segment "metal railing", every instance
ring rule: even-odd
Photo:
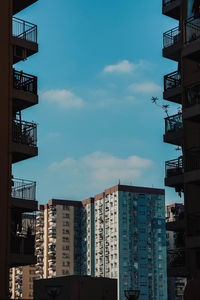
[[[185,29],[186,43],[189,43],[199,38],[200,36],[200,19],[198,18],[191,17],[185,21]]]
[[[15,17],[13,17],[13,36],[29,41],[36,43],[37,43],[37,25],[31,23],[20,19]]]
[[[165,170],[166,178],[168,178],[172,176],[175,176],[183,173],[184,172],[183,167],[183,159],[181,155],[178,159],[170,160],[165,162]]]
[[[31,92],[29,93],[37,94],[37,77],[35,76],[24,73],[21,71],[19,71],[13,70],[13,86],[15,89],[22,90],[26,92]]]
[[[174,2],[178,0],[163,0],[163,7],[164,7],[169,4]]]
[[[200,104],[200,85],[198,85],[187,89],[187,93],[186,104],[187,107],[192,106],[198,104]]]
[[[37,126],[35,123],[18,120],[13,120],[13,133],[12,131],[13,137],[13,142],[30,146],[35,147],[37,146]]]
[[[183,248],[174,248],[176,249],[171,249],[167,250],[167,266],[170,267],[183,267],[185,264],[185,249]]]
[[[12,189],[11,194],[13,198],[16,198],[28,200],[36,200],[36,182],[27,180],[19,179],[15,178],[13,179],[12,180]]]
[[[171,73],[170,73],[164,76],[164,89],[166,92],[166,90],[181,86],[181,75],[180,71],[176,71]]]
[[[180,32],[179,27],[176,27],[168,31],[163,34],[163,47],[166,48],[179,43],[181,40],[181,30]]]
[[[185,167],[186,171],[189,171],[196,170],[200,169],[200,156],[188,154],[186,154],[186,160]]]
[[[183,128],[182,117],[182,113],[178,113],[178,114],[165,118],[165,134],[170,132],[174,132],[178,131]]]

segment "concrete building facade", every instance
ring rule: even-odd
[[[140,300],[152,299],[167,300],[166,249],[165,216],[165,195],[163,189],[148,188],[120,185],[116,185],[93,197],[82,201],[59,200],[53,199],[48,202],[48,204],[39,206],[39,212],[36,218],[36,243],[37,263],[35,269],[37,279],[48,278],[70,275],[88,275],[94,277],[104,277],[118,279],[118,292],[119,300],[124,300],[124,290],[140,290]]]
[[[182,249],[180,248],[184,246],[183,234],[182,230],[175,232],[171,230],[170,229],[171,224],[174,224],[174,222],[180,222],[180,223],[184,221],[184,205],[179,203],[176,203],[168,205],[165,207],[166,217],[166,240],[167,250],[170,255],[168,255],[168,266],[171,264],[175,265],[176,261],[175,257],[177,257],[176,249]],[[184,298],[184,291],[187,281],[187,279],[183,277],[178,277],[168,276],[168,300],[183,300]],[[173,259],[169,260],[171,259],[173,252],[174,254]],[[169,273],[168,275],[174,275]],[[180,229],[182,228],[184,227],[180,227]]]

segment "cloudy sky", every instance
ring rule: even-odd
[[[13,173],[15,177],[33,180],[37,180],[37,197],[40,203],[44,203],[53,198],[81,200],[94,195],[117,183],[137,185],[164,188],[164,161],[175,158],[180,154],[172,145],[162,143],[164,128],[164,114],[161,109],[151,103],[151,97],[156,96],[162,99],[163,75],[175,71],[178,65],[161,57],[162,40],[162,33],[176,26],[176,22],[161,15],[161,0],[148,1],[88,0],[41,0],[17,16],[38,25],[39,35],[39,53],[24,62],[16,64],[15,68],[38,76],[39,84],[40,104],[27,110],[23,114],[23,120],[38,122],[38,135],[39,157],[27,160],[13,166]],[[171,189],[166,189],[166,199],[168,203],[181,200]],[[177,106],[169,108],[172,114],[177,111]]]

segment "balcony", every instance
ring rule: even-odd
[[[28,233],[27,236],[11,236],[11,246],[10,253],[11,251],[10,258],[10,267],[15,267],[20,266],[31,265],[36,263],[36,256],[34,255],[35,245],[35,236],[33,235],[28,236]]]
[[[200,19],[192,17],[192,18],[187,19],[185,22],[185,44],[186,44],[183,50],[182,55],[184,57],[186,57],[197,62],[200,62]]]
[[[168,277],[187,277],[186,271],[185,260],[185,249],[183,248],[175,248],[177,249],[173,249],[167,250],[167,273]]]
[[[38,1],[39,0],[13,0],[13,14],[15,14],[21,11],[34,3]]]
[[[182,91],[181,84],[181,74],[179,71],[175,71],[164,76],[164,88],[163,97],[166,101],[167,100],[180,104],[182,103],[181,95]]]
[[[28,57],[38,52],[37,35],[37,25],[33,24],[17,18],[13,16],[13,35],[12,39],[13,49],[13,62],[14,64],[22,60],[24,60]]]
[[[196,122],[200,122],[200,85],[197,85],[186,89],[186,99],[184,104],[183,117],[184,120],[190,120]]]
[[[183,143],[183,128],[182,117],[182,113],[178,113],[178,114],[165,118],[165,127],[164,142],[172,144],[181,146]]]
[[[162,13],[165,15],[178,20],[180,19],[180,10],[181,0],[163,0]]]
[[[12,144],[12,162],[15,163],[38,155],[37,140],[37,126],[35,123],[18,120],[14,119],[16,120],[13,120],[13,128],[12,135],[13,133],[12,139],[13,143]]]
[[[11,192],[12,200],[12,208],[20,209],[21,211],[28,212],[36,211],[37,209],[36,192],[36,182],[30,181],[28,180],[18,179],[14,178],[16,179],[12,179],[12,188]]]
[[[186,153],[185,166],[185,170],[184,179],[185,183],[191,183],[200,184],[200,156],[198,155],[193,154],[189,153]]]
[[[180,213],[180,215],[176,216],[174,221],[166,221],[166,229],[167,231],[171,231],[178,232],[185,231],[186,225],[186,220],[184,216],[184,212]]]
[[[183,160],[181,155],[178,159],[170,160],[171,161],[166,161],[165,166],[165,175],[166,173],[165,180],[165,184],[166,186],[175,187],[175,188],[183,185],[184,175],[183,176],[184,171],[183,166]]]
[[[13,107],[15,112],[20,111],[36,104],[38,104],[37,85],[37,78],[38,77],[14,70],[13,71],[13,97],[12,95],[13,101]]]
[[[163,57],[176,61],[179,61],[180,59],[181,47],[182,41],[182,37],[181,32],[178,27],[171,29],[163,34]]]

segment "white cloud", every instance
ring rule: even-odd
[[[143,68],[145,64],[143,60],[139,61],[139,63],[134,63],[127,60],[123,60],[115,64],[111,65],[109,65],[105,66],[103,72],[106,73],[125,73],[129,74],[133,72],[134,71],[138,70],[139,68]]]
[[[149,82],[138,83],[134,83],[129,86],[129,90],[133,91],[131,92],[142,93],[148,93],[161,92],[162,88],[162,87],[158,85],[153,82],[149,81]]]
[[[56,104],[62,108],[65,109],[80,108],[84,106],[84,101],[79,97],[70,91],[65,89],[61,89],[63,90],[49,90],[41,93],[41,96],[45,101]]]
[[[140,177],[147,168],[151,167],[154,164],[151,160],[134,155],[124,159],[112,155],[107,153],[95,152],[78,159],[68,157],[60,162],[56,162],[52,163],[49,167],[49,171],[54,173],[55,177],[59,179],[64,177],[69,184],[69,189],[71,188],[71,184],[77,183],[78,189],[84,189],[87,185],[88,189],[88,193],[90,193],[90,189],[98,187],[98,190],[117,183],[120,178],[122,183],[129,183]]]

